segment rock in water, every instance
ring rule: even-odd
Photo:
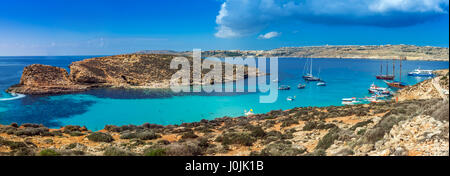
[[[86,90],[88,86],[77,85],[73,84],[69,77],[68,73],[65,69],[46,65],[37,64],[33,64],[24,68],[20,83],[9,88],[5,91],[12,93],[30,94],[34,95],[47,94],[52,94],[72,92],[76,92]]]

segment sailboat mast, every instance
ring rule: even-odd
[[[311,58],[310,71],[310,75],[312,75],[312,58]]]
[[[400,75],[399,73],[400,78],[400,82],[401,82],[402,74],[401,76],[402,72],[402,59],[403,59],[401,56],[400,61]]]
[[[392,74],[395,78],[395,59],[393,59],[393,74]]]
[[[388,66],[388,61],[386,64],[386,75],[389,75]]]
[[[382,67],[383,69],[382,64],[380,64],[380,74],[381,76],[383,74],[382,69],[383,71]]]

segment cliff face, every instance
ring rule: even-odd
[[[50,94],[67,93],[83,91],[93,87],[114,87],[137,88],[169,88],[171,76],[179,70],[170,68],[170,64],[175,55],[149,54],[130,54],[128,55],[122,55],[94,58],[74,62],[69,66],[70,70],[70,76],[65,69],[55,67],[35,64],[25,68],[20,83],[9,88],[6,92],[28,94]],[[238,77],[235,76],[232,80],[225,80],[223,77],[224,82],[248,78],[249,72],[261,75],[256,68],[246,68],[244,72],[244,76]],[[192,75],[192,58],[187,58],[191,65],[191,73],[185,73]],[[204,76],[209,70],[203,70],[202,75]],[[191,78],[191,85],[202,83],[194,83]],[[225,64],[221,63],[223,69]]]
[[[77,85],[73,84],[69,77],[67,71],[61,68],[44,65],[37,64],[33,64],[24,68],[20,83],[9,88],[7,92],[15,93],[36,94],[46,94],[61,93],[82,91],[86,89],[88,86]]]
[[[178,70],[169,69],[171,60],[174,56],[170,55],[119,55],[117,56],[94,58],[72,63],[70,66],[71,73],[70,77],[72,81],[78,84],[104,84],[114,86],[149,86],[153,84],[164,82],[170,80],[172,75]]]

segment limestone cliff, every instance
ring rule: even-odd
[[[51,66],[37,64],[33,64],[24,68],[20,83],[9,88],[7,92],[15,93],[36,94],[47,94],[62,93],[82,91],[89,87],[88,86],[76,85],[70,80],[69,75],[65,69]]]

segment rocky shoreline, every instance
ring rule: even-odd
[[[170,125],[164,126],[155,124],[131,125],[118,126],[108,125],[102,130],[95,132],[79,126],[66,126],[59,129],[49,129],[41,125],[29,124],[14,124],[0,126],[0,155],[25,155],[58,156],[62,155],[129,156],[245,156],[251,155],[264,156],[404,156],[449,156],[449,102],[434,94],[423,98],[404,98],[397,102],[393,101],[361,105],[296,108],[284,111],[278,110],[263,114],[258,114],[248,117],[239,117],[235,118],[225,117],[178,125]],[[423,84],[418,84],[410,87],[409,93],[422,90]],[[448,75],[438,76],[442,80],[448,79]]]
[[[5,92],[35,95],[57,94],[72,93],[88,90],[94,88],[119,87],[124,88],[170,88],[170,82],[171,76],[179,70],[174,69],[170,69],[170,64],[173,58],[178,55],[156,54],[128,54],[121,55],[93,58],[75,62],[69,65],[70,75],[65,69],[46,65],[35,64],[25,67],[19,84],[11,86]],[[267,75],[252,67],[244,67],[244,75],[234,75],[232,79],[228,80],[223,73],[222,82],[234,81],[247,78],[252,75],[258,76]],[[205,83],[194,82],[192,78],[192,66],[193,60],[191,57],[187,57],[191,67],[190,72],[191,81],[187,86],[205,84]],[[202,77],[209,71],[205,68],[201,73]],[[229,64],[221,63],[222,68]]]

